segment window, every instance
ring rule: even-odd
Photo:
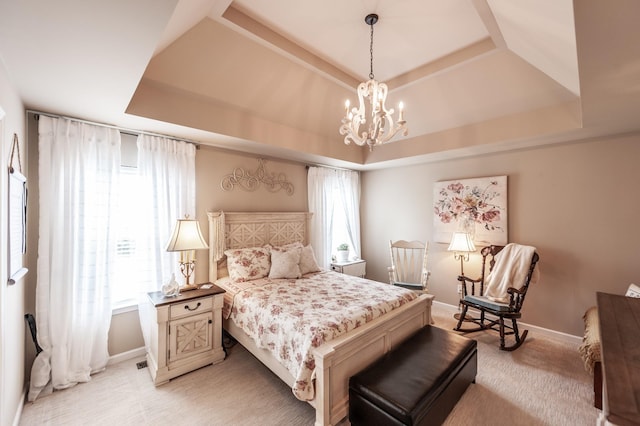
[[[140,263],[137,259],[139,246],[136,242],[138,238],[138,232],[144,219],[139,213],[139,197],[141,193],[141,182],[137,167],[137,153],[136,136],[122,133],[121,138],[121,163],[118,187],[118,200],[119,204],[116,217],[113,223],[116,229],[117,241],[115,267],[115,274],[110,286],[111,292],[112,308],[115,308],[137,304],[137,288],[136,284],[140,279]]]
[[[115,275],[111,285],[111,297],[113,307],[137,303],[136,298],[135,283],[139,278],[139,272],[136,249],[137,231],[140,227],[142,218],[136,211],[136,198],[140,192],[140,181],[136,167],[121,166],[119,180],[119,207],[114,223],[116,228],[117,244],[115,267]]]
[[[346,206],[344,205],[343,198],[338,192],[336,187],[336,189],[333,193],[332,211],[330,212],[332,225],[331,230],[331,240],[330,245],[332,256],[336,254],[338,245],[345,243],[349,245],[349,259],[354,255],[354,248],[348,230],[346,211]]]
[[[328,263],[337,252],[337,245],[344,243],[348,244],[350,249],[350,256],[360,256],[360,234],[359,211],[360,186],[358,172],[320,167],[310,167],[308,173],[308,192],[309,208],[314,214],[311,220],[310,231],[313,246],[320,265],[325,268],[329,267]]]

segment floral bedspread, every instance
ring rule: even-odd
[[[251,288],[245,288],[236,293],[230,311],[230,318],[252,338],[259,347],[267,348],[292,375],[296,380],[292,392],[299,400],[311,400],[315,397],[313,384],[315,365],[312,349],[415,299],[416,293],[397,287],[330,271],[306,275],[303,279],[263,279],[252,282]]]

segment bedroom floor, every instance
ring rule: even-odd
[[[290,389],[238,344],[230,349],[228,358],[221,364],[204,368],[177,378],[155,389],[146,368],[138,369],[135,364],[142,359],[129,360],[109,367],[105,372],[95,375],[90,383],[81,384],[25,404],[19,425],[168,425],[183,424],[208,425],[314,425],[314,412],[311,406],[295,399]],[[497,334],[492,332],[475,333],[469,336],[478,340],[478,374],[476,383],[471,385],[446,421],[445,425],[478,425],[499,424],[522,425],[578,425],[595,424],[599,411],[592,406],[591,377],[585,372],[576,347],[564,342],[539,337],[531,330],[524,345],[515,352],[502,352],[498,350]],[[455,326],[450,311],[436,305],[433,310],[435,325],[450,330]]]

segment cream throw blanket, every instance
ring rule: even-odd
[[[535,251],[535,247],[516,244],[511,243],[506,245],[495,257],[495,264],[493,269],[485,279],[485,291],[484,295],[490,300],[503,303],[509,303],[509,296],[506,290],[510,287],[519,288],[524,284],[531,262],[532,257]],[[532,282],[537,278],[535,273]]]

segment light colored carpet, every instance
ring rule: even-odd
[[[467,334],[478,341],[478,372],[475,383],[470,386],[445,422],[446,426],[471,425],[504,425],[543,426],[595,425],[599,412],[593,405],[592,377],[585,371],[576,346],[563,341],[550,339],[545,336],[538,336],[531,330],[523,345],[514,352],[499,351],[499,334],[491,330]],[[443,314],[434,309],[434,319],[437,325],[450,330],[456,325],[450,314]]]
[[[240,346],[235,345],[223,363],[203,368],[175,379],[157,388],[153,386],[147,369],[136,369],[136,360],[122,362],[93,377],[92,381],[40,398],[33,403],[25,403],[20,425],[226,425],[313,425],[314,412],[311,406],[295,399],[289,388]],[[592,406],[591,377],[585,372],[575,346],[566,343],[536,336],[532,331],[523,346],[515,352],[499,352],[497,332],[482,332],[468,335],[478,341],[478,372],[476,383],[471,385],[446,421],[444,425],[595,425],[599,411]],[[433,311],[436,325],[450,330],[454,323],[450,313],[435,306]]]

